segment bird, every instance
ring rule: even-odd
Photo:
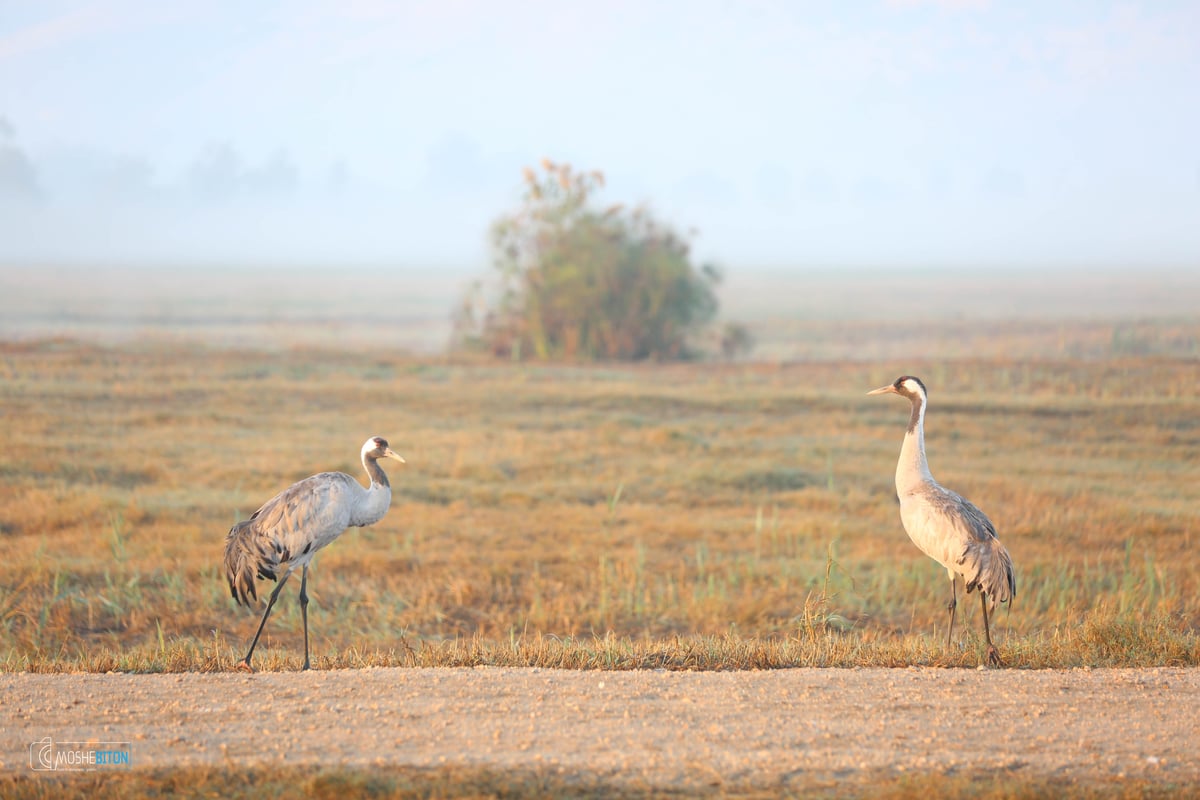
[[[252,672],[251,657],[281,589],[296,568],[302,571],[299,599],[304,629],[305,656],[303,670],[310,669],[307,611],[307,574],[310,562],[319,550],[333,542],[349,527],[364,527],[379,522],[389,510],[392,491],[387,476],[378,462],[386,457],[405,464],[405,459],[393,451],[385,439],[376,436],[366,440],[361,449],[361,461],[371,482],[365,490],[356,478],[343,472],[323,472],[297,482],[270,499],[247,519],[234,524],[225,540],[224,569],[232,597],[240,605],[250,606],[257,599],[256,578],[277,580],[246,656],[239,664],[239,669]]]
[[[994,666],[1002,666],[1001,656],[991,640],[989,614],[998,603],[1010,603],[1016,592],[1014,566],[1010,555],[998,538],[994,525],[980,509],[959,494],[940,485],[931,474],[925,452],[924,425],[928,396],[924,383],[918,377],[903,375],[891,384],[870,391],[867,395],[896,394],[911,401],[911,414],[896,470],[895,481],[903,527],[919,549],[946,568],[951,582],[952,597],[947,606],[949,615],[945,647],[950,647],[957,603],[957,584],[961,580],[968,594],[978,588],[983,610],[987,660]]]

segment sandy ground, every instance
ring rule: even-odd
[[[608,783],[684,787],[804,787],[886,773],[992,770],[1017,776],[1044,776],[1107,781],[1121,776],[1200,785],[1200,669],[1077,670],[811,669],[719,673],[562,671],[541,669],[388,669],[261,674],[71,675],[0,674],[0,770],[30,772],[30,743],[43,740],[129,742],[132,766],[293,764],[459,766],[544,770]]]

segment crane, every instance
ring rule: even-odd
[[[990,636],[989,612],[996,604],[1010,602],[1017,592],[1012,558],[998,538],[993,524],[981,510],[960,495],[940,485],[931,475],[925,453],[924,422],[928,396],[924,383],[914,376],[904,375],[889,385],[870,391],[869,395],[896,394],[911,401],[911,414],[896,470],[895,481],[902,523],[911,540],[927,555],[946,568],[951,582],[952,596],[948,606],[947,649],[951,640],[957,603],[957,583],[961,579],[968,594],[976,589],[980,591],[988,661],[997,667],[1003,664]]]
[[[388,478],[379,464],[379,459],[388,458],[404,463],[404,459],[392,450],[384,438],[372,437],[362,445],[361,460],[370,480],[369,488],[364,489],[356,478],[343,472],[322,472],[295,483],[268,501],[246,520],[237,523],[230,530],[225,540],[224,568],[232,596],[240,604],[251,605],[257,598],[255,578],[277,580],[248,651],[239,668],[252,672],[251,657],[276,599],[290,575],[298,568],[302,571],[299,599],[304,629],[305,656],[303,670],[310,669],[307,615],[307,574],[310,563],[317,551],[331,543],[349,527],[365,527],[382,520],[390,505],[391,490]]]

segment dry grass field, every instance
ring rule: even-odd
[[[906,372],[922,376],[931,390],[926,443],[933,474],[987,511],[1017,564],[1017,600],[992,619],[997,642],[1010,668],[1200,665],[1200,395],[1200,322],[1195,281],[1182,280],[1161,314],[1123,286],[1062,285],[1063,313],[960,314],[952,291],[920,325],[889,305],[912,281],[852,312],[852,288],[821,284],[840,314],[790,313],[786,298],[743,286],[737,300],[760,343],[759,360],[748,363],[530,366],[448,358],[412,344],[374,307],[363,323],[339,295],[339,312],[255,319],[249,300],[229,300],[219,320],[176,325],[185,297],[158,316],[54,316],[52,306],[5,327],[0,349],[0,542],[0,671],[225,671],[240,660],[258,617],[232,602],[219,567],[226,530],[287,484],[320,470],[359,472],[358,448],[367,435],[384,435],[409,464],[387,464],[394,490],[392,511],[376,527],[351,530],[318,557],[309,582],[314,667],[492,665],[619,669],[729,669],[798,666],[977,666],[982,649],[978,600],[961,603],[955,644],[944,649],[946,574],[910,543],[901,526],[891,481],[908,411],[903,401],[864,394]],[[303,657],[297,586],[287,587],[255,657],[260,670],[298,669]],[[49,294],[6,274],[8,303],[47,303]],[[321,778],[326,796],[366,777]],[[987,290],[997,302],[1019,304],[998,282]],[[395,325],[420,328],[420,313]],[[1089,290],[1102,310],[1087,315]]]
[[[1067,315],[1055,326],[986,320],[993,348],[981,357],[938,355],[961,342],[959,319],[933,319],[909,358],[838,358],[847,331],[890,342],[903,323],[834,320],[799,337],[824,357],[737,364],[537,366],[459,361],[362,344],[239,347],[145,327],[126,340],[15,337],[1,344],[0,384],[5,420],[0,437],[0,529],[7,555],[0,567],[0,668],[7,670],[217,670],[230,668],[252,632],[255,614],[234,607],[218,569],[225,531],[279,489],[313,472],[336,468],[358,474],[357,447],[369,434],[385,435],[410,463],[390,466],[395,492],[392,512],[374,528],[351,531],[318,558],[312,576],[314,656],[319,667],[373,664],[533,664],[615,668],[978,663],[979,604],[967,603],[960,637],[948,653],[940,642],[947,588],[944,573],[912,546],[900,526],[891,479],[908,409],[897,398],[867,398],[864,392],[908,371],[924,377],[931,391],[927,446],[934,474],[989,513],[1018,565],[1017,602],[994,620],[1002,649],[1013,666],[1197,664],[1200,568],[1194,556],[1200,512],[1200,400],[1197,395],[1199,322],[1193,317],[1081,322]],[[291,668],[302,658],[298,607],[291,586],[267,629],[262,667]],[[329,322],[279,324],[309,331]],[[1008,340],[1016,356],[995,355]]]

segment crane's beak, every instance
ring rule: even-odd
[[[381,457],[390,458],[395,460],[401,463],[406,463],[404,458],[389,448],[387,448]]]
[[[878,395],[888,393],[898,393],[893,384],[888,385],[872,390],[867,393],[869,395]]]

